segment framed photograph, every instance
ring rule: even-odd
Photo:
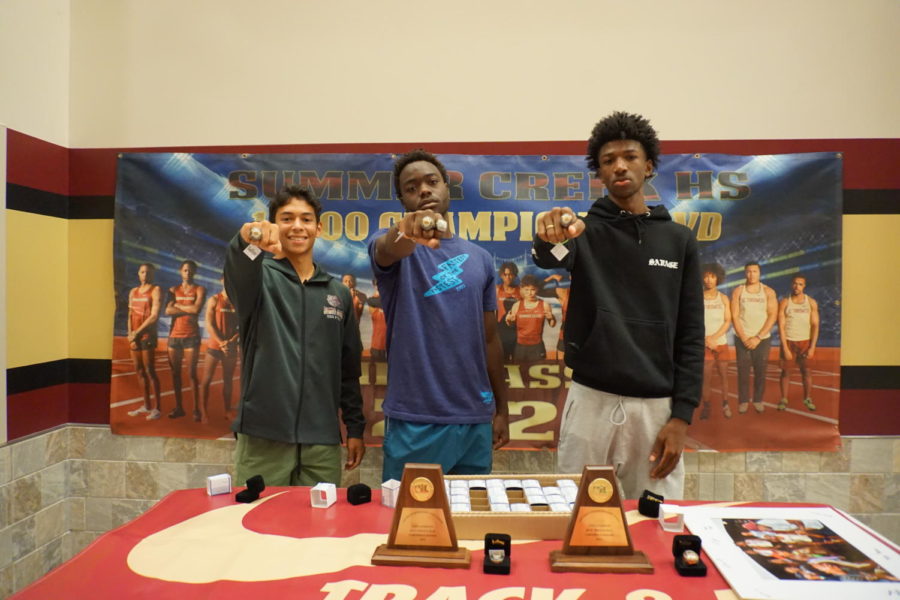
[[[900,554],[898,548],[844,513],[829,507],[796,508],[792,507],[692,507],[685,511],[685,523],[692,533],[701,537],[703,549],[739,597],[745,600],[845,600],[849,598],[884,599],[900,599]]]

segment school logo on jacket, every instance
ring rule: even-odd
[[[344,312],[342,309],[342,304],[340,299],[337,295],[328,294],[326,297],[326,304],[323,308],[323,313],[326,318],[339,320],[343,320]]]
[[[462,264],[469,258],[469,254],[465,253],[448,260],[438,265],[439,272],[431,277],[431,278],[438,282],[423,295],[426,297],[434,296],[454,288],[458,290],[464,289],[465,285],[458,276],[463,273]]]
[[[665,267],[671,269],[678,269],[679,263],[678,261],[670,261],[663,259],[653,258],[649,258],[649,266],[654,266]]]

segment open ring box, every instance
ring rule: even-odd
[[[702,544],[701,537],[694,535],[676,535],[673,540],[673,544],[672,551],[675,559],[674,564],[678,573],[683,576],[706,576],[707,572],[707,567],[700,557]],[[696,563],[691,560],[692,554],[684,555],[688,552],[693,552],[696,559]]]

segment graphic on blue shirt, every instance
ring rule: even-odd
[[[492,391],[481,391],[480,394],[482,398],[482,402],[485,404],[491,404],[494,400],[494,395]]]
[[[462,281],[458,276],[463,272],[462,265],[469,257],[469,254],[465,253],[438,264],[439,272],[431,277],[438,282],[424,294],[425,297],[434,296],[453,288],[464,285]]]

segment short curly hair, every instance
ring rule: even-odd
[[[716,262],[704,263],[701,268],[701,274],[705,275],[706,273],[710,273],[716,277],[716,285],[719,286],[724,284],[726,275],[723,267]]]
[[[424,161],[431,163],[438,169],[445,183],[449,185],[449,177],[446,169],[439,159],[431,153],[419,148],[406,153],[396,158],[394,166],[393,175],[395,193],[398,199],[402,198],[402,192],[399,179],[401,173],[406,166],[413,162]]]
[[[602,147],[608,142],[616,140],[634,140],[640,143],[643,148],[648,159],[652,162],[654,169],[658,168],[658,162],[660,147],[659,140],[656,132],[648,120],[640,115],[617,111],[596,123],[588,140],[586,161],[590,169],[595,172],[600,171],[597,156]]]

